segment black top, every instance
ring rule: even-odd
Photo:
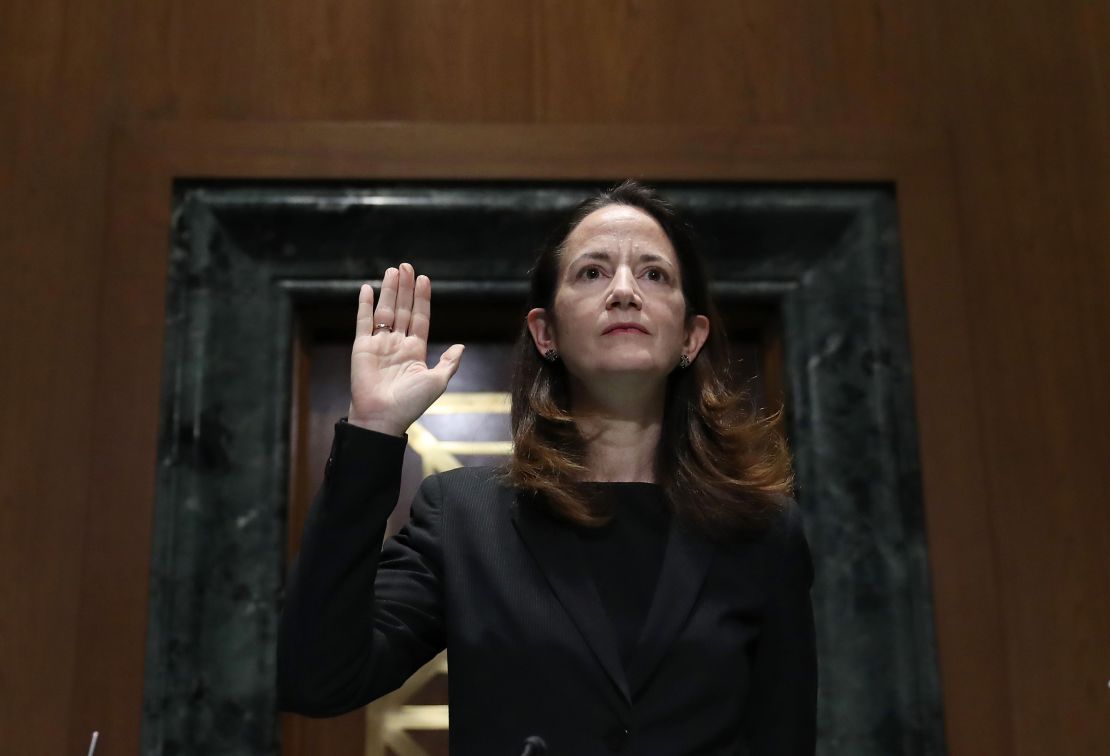
[[[428,476],[414,497],[409,524],[381,545],[399,491],[406,440],[340,423],[285,591],[276,655],[280,706],[316,717],[345,713],[393,690],[443,648],[450,649],[451,753],[456,756],[521,753],[526,736],[543,736],[553,756],[609,756],[615,751],[642,756],[725,756],[814,756],[817,682],[815,631],[810,593],[814,571],[796,502],[784,498],[781,515],[760,535],[730,544],[708,542],[672,518],[660,559],[660,529],[651,527],[651,509],[636,507],[635,485],[605,484],[616,495],[617,517],[607,531],[583,533],[555,522],[528,497],[505,485],[496,468],[470,467]],[[638,637],[630,664],[624,660],[619,636]],[[635,595],[622,603],[613,585]],[[638,485],[647,499],[653,489]]]
[[[603,510],[612,513],[612,521],[601,527],[577,526],[573,528],[583,544],[587,565],[616,634],[624,667],[628,669],[654,594],[663,557],[670,515],[665,506],[661,486],[653,483],[635,482],[581,483],[590,499]]]

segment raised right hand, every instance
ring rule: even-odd
[[[351,401],[348,417],[349,423],[393,435],[402,435],[445,390],[450,379],[457,370],[465,346],[456,344],[446,350],[434,368],[425,365],[430,318],[431,279],[423,275],[416,277],[413,267],[403,262],[398,268],[389,268],[384,275],[379,302],[375,311],[373,288],[365,283],[360,290],[356,330],[351,359]],[[393,329],[375,328],[384,323]]]

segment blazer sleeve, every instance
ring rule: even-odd
[[[813,756],[816,750],[816,723],[818,683],[814,616],[810,592],[814,577],[813,563],[797,505],[791,499],[773,553],[768,594],[761,631],[753,652],[751,683],[743,716],[744,729],[748,733],[751,756]]]
[[[412,505],[410,522],[382,547],[386,523],[398,496],[406,439],[338,422],[331,452],[325,471],[325,478],[309,512],[299,553],[288,576],[278,635],[278,696],[280,708],[311,716],[333,716],[349,712],[395,689],[445,646],[438,482],[434,475],[424,481]]]

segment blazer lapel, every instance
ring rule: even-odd
[[[684,626],[693,607],[706,577],[715,549],[713,545],[696,537],[684,529],[678,521],[672,520],[656,590],[629,671],[631,690],[634,696],[649,679]]]
[[[526,503],[521,503],[518,498],[512,506],[512,516],[514,524],[553,591],[602,667],[622,695],[626,704],[631,701],[627,677],[622,663],[614,630],[601,602],[599,593],[585,563],[582,545],[571,530]]]

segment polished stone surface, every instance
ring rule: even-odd
[[[189,184],[177,186],[167,297],[166,336],[142,745],[146,754],[276,754],[279,748],[274,686],[276,627],[285,562],[291,332],[297,307],[352,302],[360,281],[376,279],[387,266],[409,259],[436,281],[436,297],[523,303],[527,268],[556,216],[583,195],[586,185],[448,184],[350,186]],[[784,341],[790,435],[798,472],[798,492],[816,565],[815,601],[820,661],[819,753],[849,756],[929,755],[945,753],[895,201],[889,186],[665,185],[664,192],[683,208],[702,237],[719,301],[726,307],[757,303],[778,312]]]

